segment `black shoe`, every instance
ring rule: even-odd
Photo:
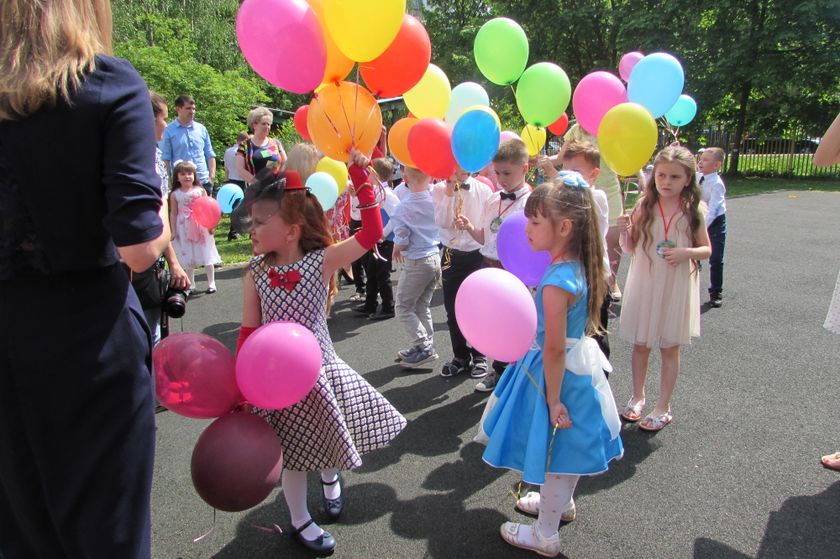
[[[393,309],[383,309],[379,311],[370,315],[369,318],[371,320],[376,320],[374,321],[390,319],[395,317],[395,313]]]
[[[368,316],[373,314],[376,312],[376,308],[372,309],[363,304],[364,305],[358,305],[352,308],[353,311],[358,313],[363,314]]]
[[[308,540],[303,537],[301,533],[304,530],[315,521],[311,519],[299,528],[293,527],[292,534],[294,534],[299,542],[308,550],[319,556],[327,556],[332,554],[336,546],[336,540],[329,532],[325,531],[314,540]]]
[[[227,241],[232,241],[238,239],[238,234],[232,231],[227,235]]]
[[[337,520],[343,511],[344,505],[343,492],[335,499],[328,499],[322,494],[324,508],[327,515],[333,521]],[[341,482],[341,478],[340,473],[333,482],[325,482],[321,479],[322,486],[331,486]],[[341,484],[338,488],[342,489]]]
[[[709,303],[711,307],[716,308],[722,308],[722,296],[721,292],[710,292],[710,299]]]
[[[468,370],[471,362],[462,360],[454,357],[451,361],[444,364],[441,371],[440,376],[445,377],[453,377],[461,374]],[[486,373],[486,363],[485,365],[485,375]]]

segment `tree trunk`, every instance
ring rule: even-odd
[[[747,106],[752,84],[752,80],[747,80],[742,86],[740,102],[735,138],[731,152],[731,156],[729,160],[729,166],[726,173],[733,176],[737,174],[738,170],[738,164],[741,147],[743,145],[746,121]]]

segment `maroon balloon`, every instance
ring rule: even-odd
[[[243,400],[236,383],[234,357],[224,345],[207,335],[195,332],[184,332],[171,335],[161,341],[153,350],[153,360],[156,392],[159,402],[175,413],[192,418],[216,418],[227,413]]]
[[[193,451],[191,462],[192,479],[197,492],[202,499],[214,508],[229,512],[238,512],[256,506],[268,496],[279,481],[282,470],[282,448],[274,431],[263,419],[250,413],[238,412],[221,417],[208,426],[200,436]]]

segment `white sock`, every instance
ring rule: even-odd
[[[307,504],[307,484],[306,480],[307,472],[299,471],[284,470],[282,474],[282,481],[283,493],[290,513],[292,526],[297,528],[302,526],[311,519]],[[300,533],[306,540],[314,540],[324,532],[317,524],[312,523]]]
[[[214,289],[216,288],[215,281],[215,269],[212,264],[205,266],[205,272],[207,276],[208,285],[208,289],[212,288]]]
[[[187,276],[188,274],[189,284],[188,289],[192,290],[195,286],[195,269],[193,268],[187,268],[186,270]]]
[[[341,494],[341,483],[338,482],[331,485],[322,485],[324,497],[329,500],[337,499]],[[338,479],[338,469],[326,469],[321,471],[321,480],[326,483],[330,483]]]
[[[546,479],[540,490],[540,506],[538,518],[534,526],[544,538],[550,537],[558,531],[562,514],[570,505],[575,488],[580,476],[576,475],[568,475],[546,474]]]

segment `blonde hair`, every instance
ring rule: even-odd
[[[273,124],[273,114],[268,108],[259,106],[255,108],[249,112],[246,122],[249,129],[254,130],[254,125],[256,124],[265,117],[269,117],[269,118]]]
[[[583,141],[573,140],[565,147],[562,158],[563,162],[567,161],[578,156],[582,156],[586,162],[594,168],[600,168],[600,151],[594,144],[588,141]]]
[[[588,289],[587,304],[587,334],[601,334],[600,317],[601,307],[607,292],[606,271],[602,239],[598,226],[598,219],[594,200],[590,187],[571,187],[564,184],[563,179],[558,177],[537,187],[528,198],[525,208],[525,215],[530,218],[537,214],[547,218],[555,229],[563,219],[568,219],[572,225],[572,232],[568,242],[568,251],[581,261]]]
[[[719,147],[709,147],[711,148],[706,148],[705,152],[713,155],[715,161],[723,163],[725,157],[725,153],[723,149]]]
[[[72,94],[80,85],[85,74],[94,71],[96,54],[111,54],[112,21],[109,0],[1,0],[0,5],[0,121],[26,117],[44,106],[50,107],[55,105],[59,97],[69,102]]]
[[[288,151],[285,170],[295,170],[300,176],[301,181],[305,184],[308,178],[314,173],[320,158],[317,148],[312,143],[304,142],[295,145]]]
[[[528,163],[529,157],[527,148],[525,144],[521,139],[514,138],[502,143],[499,148],[492,161],[498,163],[511,163],[515,165],[524,165]]]

